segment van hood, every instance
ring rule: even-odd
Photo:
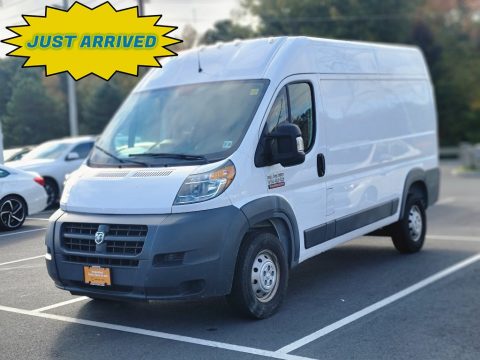
[[[61,207],[64,211],[97,214],[165,214],[171,213],[174,200],[180,188],[187,176],[191,174],[199,165],[178,167],[113,169],[97,168],[90,168],[84,165],[70,176],[65,186],[61,201]]]
[[[26,171],[30,170],[34,170],[40,169],[44,166],[52,163],[56,161],[53,159],[32,159],[30,160],[21,160],[10,162],[8,162],[4,165],[17,169],[26,170]]]

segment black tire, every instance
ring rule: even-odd
[[[421,250],[424,244],[427,226],[425,199],[420,193],[416,192],[408,193],[403,217],[396,223],[391,226],[390,233],[395,248],[401,253],[408,254],[415,253]]]
[[[232,307],[241,314],[248,317],[256,319],[263,319],[272,316],[280,307],[286,294],[288,279],[288,268],[287,257],[281,243],[277,236],[267,232],[253,232],[248,234],[239,251],[231,293],[227,296],[227,300]]]
[[[0,201],[0,228],[7,231],[11,231],[20,228],[23,224],[28,214],[28,210],[25,201],[21,198],[17,196],[13,195],[8,195]]]
[[[47,193],[47,204],[46,209],[50,209],[58,203],[59,193],[59,189],[57,184],[54,179],[46,178],[45,181],[45,190]]]

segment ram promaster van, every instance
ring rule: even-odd
[[[226,43],[187,51],[145,76],[113,118],[82,167],[68,178],[61,200],[61,208],[51,218],[46,240],[48,272],[59,288],[96,299],[171,300],[226,295],[230,303],[242,313],[257,318],[269,317],[278,309],[286,293],[289,271],[303,261],[349,240],[371,233],[390,236],[396,249],[403,253],[415,253],[423,247],[426,229],[426,208],[437,201],[439,190],[437,125],[433,91],[427,67],[420,51],[415,48],[297,37],[282,37]]]

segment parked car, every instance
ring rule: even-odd
[[[90,152],[96,139],[91,136],[81,136],[83,137],[68,138],[50,141],[44,143],[36,147],[23,157],[21,160],[7,163],[5,165],[18,169],[38,172],[45,180],[45,188],[48,194],[47,207],[50,207],[58,202],[61,193],[63,189],[63,184],[65,179],[65,175],[78,169]]]
[[[47,201],[47,195],[44,186],[44,179],[38,174],[8,167],[0,164],[0,229],[5,230],[15,230],[22,226],[27,216],[40,212],[46,207]]]
[[[160,70],[153,70],[141,81],[110,122],[85,164],[68,178],[58,211],[51,217],[46,238],[48,272],[59,288],[94,298],[146,300],[201,298],[224,295],[239,312],[255,318],[266,318],[278,310],[285,296],[290,269],[313,256],[358,237],[382,229],[401,253],[418,253],[424,244],[427,218],[425,209],[437,201],[439,192],[437,124],[433,90],[426,63],[419,48],[297,37],[240,41],[188,51],[170,61]]]
[[[33,149],[33,146],[25,146],[23,147],[15,148],[11,149],[7,149],[3,151],[3,155],[4,163],[14,161],[21,160],[24,155],[25,155]]]

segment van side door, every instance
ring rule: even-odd
[[[316,231],[310,232],[310,236],[305,239],[306,230],[314,230],[325,222],[326,188],[324,178],[324,171],[318,168],[319,159],[325,151],[322,128],[320,128],[316,111],[319,97],[315,85],[316,81],[315,75],[290,77],[279,85],[272,105],[262,128],[262,136],[269,135],[278,126],[286,121],[295,124],[300,128],[306,154],[304,163],[292,166],[284,167],[278,164],[263,167],[264,175],[267,180],[269,194],[278,195],[286,199],[294,211],[300,235],[300,262],[306,250],[313,247],[322,241],[323,236]]]

